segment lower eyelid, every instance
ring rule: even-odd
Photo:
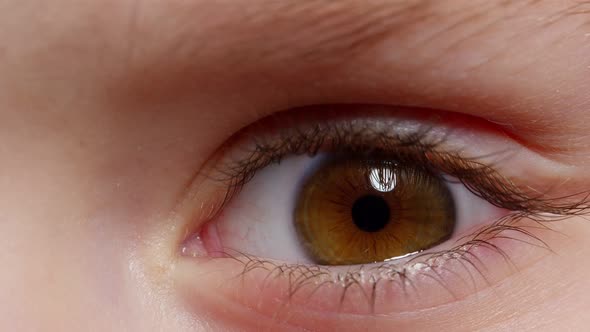
[[[398,273],[375,273],[377,267],[322,267],[290,264],[237,255],[231,258],[206,259],[186,257],[180,260],[178,269],[184,272],[179,283],[193,290],[186,300],[191,303],[195,301],[229,301],[238,307],[257,312],[271,320],[287,320],[293,324],[307,326],[306,319],[311,315],[320,315],[324,320],[337,319],[343,315],[377,315],[407,312],[439,307],[445,304],[457,303],[496,284],[531,265],[549,253],[547,249],[525,243],[534,241],[528,236],[517,232],[507,231],[500,237],[489,240],[490,245],[476,245],[462,253],[449,253],[429,261],[409,263]],[[194,289],[195,269],[207,272],[197,274],[201,281],[200,285],[212,285],[207,289]],[[548,232],[531,228],[536,235],[545,240]],[[531,220],[518,221],[533,226],[537,224]],[[214,294],[215,299],[209,299],[210,295]]]

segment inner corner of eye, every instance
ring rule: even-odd
[[[196,258],[199,257],[210,257],[215,258],[224,256],[222,251],[221,244],[217,228],[215,223],[210,221],[203,225],[194,232],[190,233],[182,242],[180,252],[182,256],[187,256]]]

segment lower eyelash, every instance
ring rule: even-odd
[[[464,291],[469,287],[477,290],[478,283],[489,286],[493,283],[488,279],[489,269],[487,262],[493,255],[512,271],[519,269],[504,248],[505,242],[514,241],[527,244],[552,252],[548,244],[536,233],[540,230],[554,231],[546,223],[554,220],[546,217],[528,215],[521,213],[513,213],[463,238],[468,240],[449,249],[420,253],[402,263],[388,262],[377,264],[339,268],[314,265],[279,263],[228,249],[224,252],[224,256],[235,260],[244,266],[238,277],[242,279],[244,286],[250,274],[262,271],[261,294],[272,283],[283,283],[282,302],[285,306],[294,302],[309,303],[326,288],[331,288],[330,294],[338,293],[330,299],[336,299],[337,303],[324,303],[339,312],[378,314],[388,310],[379,306],[386,297],[394,308],[401,295],[405,297],[401,302],[415,301],[416,296],[411,296],[411,291],[420,296],[420,280],[429,280],[439,286],[447,295],[449,301],[458,299],[473,291]],[[348,299],[353,288],[358,292],[351,296],[357,299],[362,298],[364,303],[357,302],[351,307]],[[524,219],[528,219],[528,224],[521,224]]]

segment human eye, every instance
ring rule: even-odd
[[[197,223],[191,227],[180,249],[187,265],[201,260],[213,265],[222,264],[224,295],[270,316],[283,315],[286,307],[307,311],[358,314],[379,314],[427,309],[464,298],[490,286],[551,251],[551,237],[558,236],[553,223],[564,216],[582,214],[587,208],[585,194],[565,194],[562,187],[552,186],[551,173],[564,175],[564,170],[526,148],[491,124],[475,118],[463,119],[433,111],[360,105],[310,108],[288,111],[257,122],[236,134],[213,156],[196,181],[208,199]]]

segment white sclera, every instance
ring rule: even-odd
[[[284,159],[280,164],[273,164],[259,171],[255,176],[229,204],[219,218],[217,225],[220,238],[224,248],[237,251],[258,257],[278,260],[290,263],[313,263],[307,256],[299,241],[293,218],[299,192],[304,181],[327,156],[319,155],[314,157],[304,156],[296,156]],[[499,218],[505,211],[474,195],[464,185],[448,176],[444,176],[455,203],[456,219],[455,236],[447,241],[453,242],[464,234],[464,231],[479,225],[483,225]],[[369,180],[375,189],[383,192],[393,190],[397,180],[395,174],[386,168],[371,170]]]

